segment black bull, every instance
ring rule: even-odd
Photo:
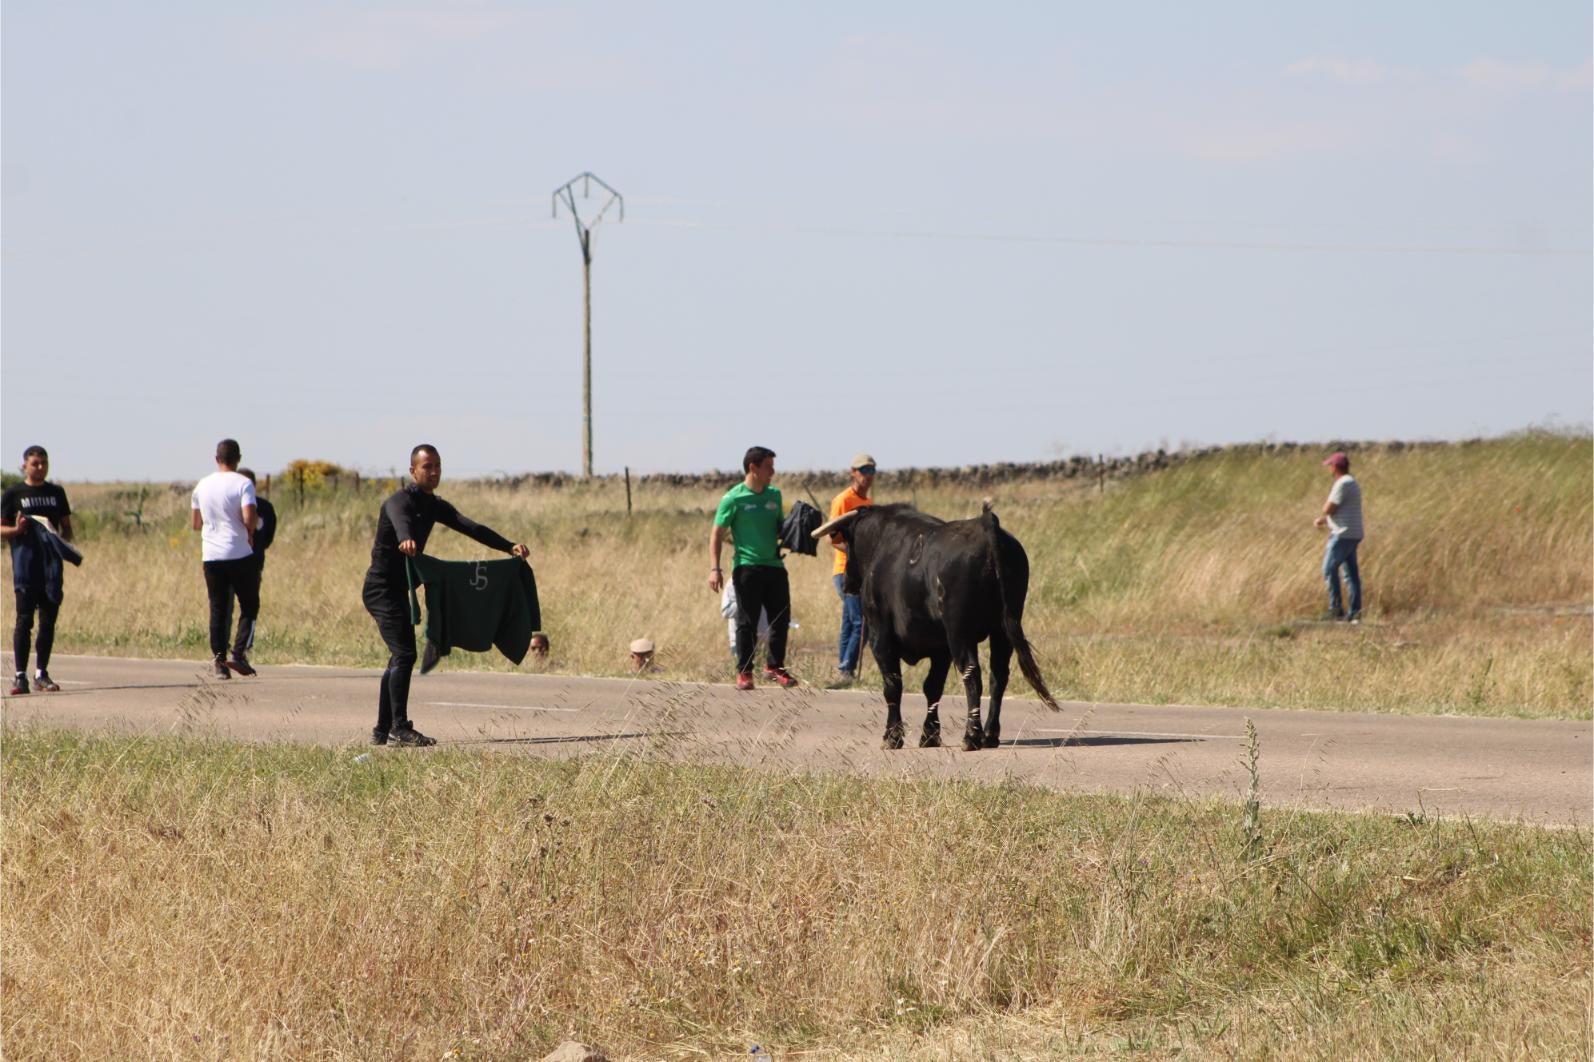
[[[1000,710],[1014,652],[1027,682],[1051,709],[1059,709],[1039,670],[1021,624],[1029,577],[1028,557],[1019,541],[1002,528],[987,502],[980,517],[948,523],[901,504],[861,507],[825,524],[814,535],[840,534],[847,552],[844,592],[860,595],[869,645],[882,674],[888,711],[883,744],[890,750],[903,747],[901,663],[915,664],[927,658],[930,664],[923,688],[928,707],[919,743],[921,747],[940,746],[939,703],[950,667],[956,664],[967,694],[968,713],[963,742],[965,751],[997,747],[1000,739]],[[977,645],[990,639],[991,700],[982,730],[980,704],[982,687]]]

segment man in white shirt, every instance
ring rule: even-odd
[[[1322,511],[1313,525],[1331,531],[1322,567],[1329,594],[1329,609],[1324,618],[1359,623],[1362,606],[1362,592],[1357,557],[1358,548],[1364,536],[1360,485],[1349,473],[1348,454],[1336,451],[1323,462],[1336,479]],[[1349,598],[1349,612],[1343,608],[1340,581],[1340,571],[1344,571],[1345,588]]]
[[[215,678],[230,679],[230,670],[245,676],[256,674],[245,654],[251,648],[259,605],[259,568],[254,559],[252,541],[258,515],[255,488],[250,480],[236,471],[241,455],[238,442],[226,438],[216,445],[216,471],[200,480],[192,494],[192,529],[202,533],[202,558],[210,609],[209,637]],[[238,601],[240,618],[229,661],[227,653],[234,596]]]

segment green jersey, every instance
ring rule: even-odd
[[[743,481],[727,491],[719,503],[714,520],[715,525],[730,529],[734,542],[733,568],[750,565],[784,568],[778,549],[779,530],[784,515],[782,496],[778,488],[771,485],[761,492],[752,492]]]

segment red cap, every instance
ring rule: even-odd
[[[1322,462],[1324,466],[1329,467],[1348,468],[1349,464],[1348,455],[1342,451],[1337,451]]]

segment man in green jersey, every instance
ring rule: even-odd
[[[781,492],[772,486],[775,452],[757,445],[745,452],[742,464],[745,479],[725,493],[717,508],[710,537],[711,568],[708,587],[717,594],[725,585],[721,565],[722,547],[728,532],[735,544],[732,577],[738,604],[736,623],[737,690],[754,689],[752,671],[758,620],[761,610],[768,614],[770,627],[765,677],[788,689],[799,683],[784,667],[790,610],[789,583],[777,543],[784,513]]]

